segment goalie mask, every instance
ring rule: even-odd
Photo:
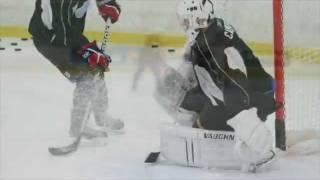
[[[214,8],[212,0],[183,0],[179,3],[177,13],[178,19],[186,34],[189,40],[190,41],[194,40],[197,37],[199,29],[208,27],[209,22],[214,18]]]

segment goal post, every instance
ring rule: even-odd
[[[284,105],[268,118],[267,124],[274,133],[276,147],[282,150],[287,150],[295,144],[299,143],[315,137],[320,139],[320,117],[318,112],[320,108],[320,20],[320,0],[279,0],[263,1],[241,0],[234,1],[228,0],[216,0],[215,8],[217,17],[222,17],[226,22],[230,23],[236,28],[237,32],[248,44],[260,60],[265,70],[273,76],[275,80],[275,98],[277,102]]]
[[[275,97],[277,102],[285,104],[282,108],[278,109],[275,115],[275,137],[276,147],[282,150],[289,148],[294,144],[300,142],[320,138],[320,117],[318,114],[320,107],[320,20],[320,1],[316,0],[310,0],[306,1],[300,0],[272,0],[273,22],[273,48],[274,70],[274,75],[276,83],[276,88]]]
[[[283,13],[282,0],[273,0],[273,12],[274,46],[274,66],[275,70],[274,71],[274,75],[276,83],[276,87],[275,96],[278,103],[284,104],[285,100],[284,85],[285,85],[284,78],[284,55],[283,32]],[[286,142],[285,119],[285,109],[284,111],[285,106],[283,106],[277,110],[275,117],[276,118],[275,125],[275,135],[276,147],[282,150],[286,150]]]

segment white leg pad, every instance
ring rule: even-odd
[[[256,108],[250,108],[252,109],[242,111],[233,118],[231,119],[227,122],[235,131],[235,133],[239,139],[246,143],[254,152],[263,154],[273,150],[273,142],[272,135],[270,131],[264,122],[263,122],[257,117]]]
[[[237,153],[233,150],[236,143],[234,132],[219,131],[213,131],[198,129],[196,129],[189,127],[170,125],[164,125],[161,129],[160,151],[164,158],[170,161],[183,166],[210,168],[241,169],[241,163],[239,160]]]

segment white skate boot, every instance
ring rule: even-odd
[[[114,118],[108,115],[106,115],[104,120],[98,119],[100,120],[96,119],[96,124],[100,127],[102,128],[107,132],[115,134],[123,134],[124,132],[124,122],[117,118]]]
[[[108,137],[108,133],[106,131],[100,130],[95,129],[90,127],[86,127],[82,133],[82,136],[87,139],[102,138],[106,138]]]
[[[76,131],[75,131],[72,129],[71,128],[69,133],[71,138],[72,137],[75,138],[79,136],[81,132],[81,134],[85,139],[91,140],[89,139],[100,138],[106,138],[108,137],[108,133],[106,131],[102,130],[95,129],[90,127],[85,127],[82,132]]]

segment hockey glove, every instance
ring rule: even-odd
[[[108,18],[111,18],[111,22],[114,23],[118,21],[121,11],[119,4],[114,0],[96,0],[98,8],[100,14],[105,21],[107,21]]]
[[[111,61],[111,60],[110,56],[103,54],[98,48],[96,44],[96,41],[91,42],[93,43],[89,43],[82,46],[78,52],[78,53],[82,58],[82,59],[86,60],[89,66],[94,70],[98,67],[102,68],[104,72],[105,71],[108,69],[109,64]]]
[[[263,121],[266,121],[268,116],[269,115],[276,111],[279,107],[280,109],[280,104],[277,104],[273,96],[269,96],[259,92],[256,92],[252,94],[251,102],[253,106],[257,108],[257,114],[259,118]]]

